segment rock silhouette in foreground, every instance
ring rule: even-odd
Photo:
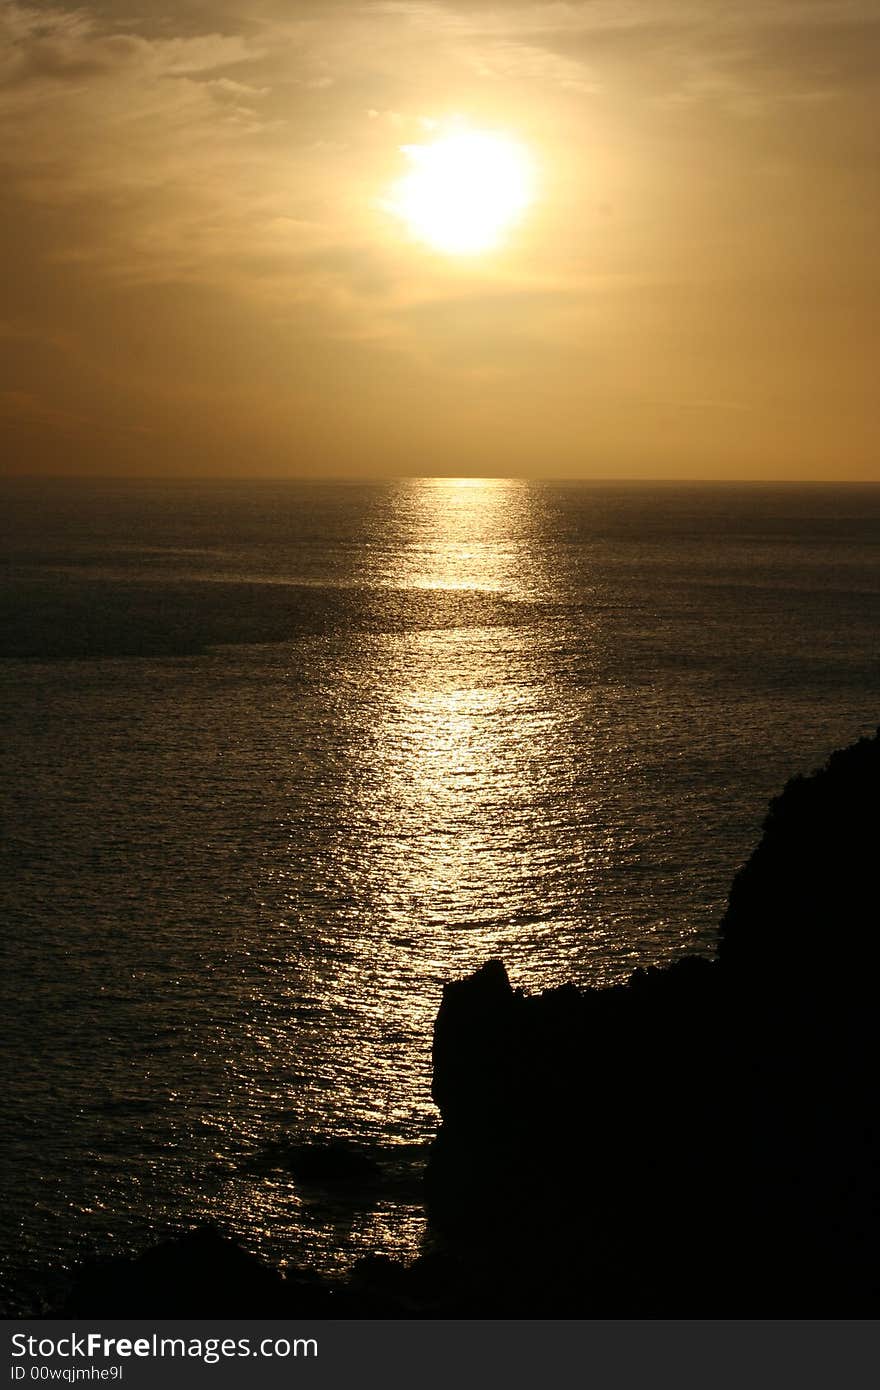
[[[433,1092],[443,1119],[428,1171],[429,1208],[434,1225],[485,1269],[485,1286],[507,1311],[565,1315],[851,1315],[875,1312],[877,1304],[877,940],[876,849],[880,792],[880,737],[836,753],[820,773],[793,780],[772,804],[760,843],[733,883],[716,962],[688,957],[667,970],[637,971],[625,986],[603,990],[558,989],[530,997],[512,989],[501,962],[492,961],[468,979],[447,986],[435,1028]]]
[[[760,843],[734,879],[720,933],[719,958],[729,976],[737,978],[745,989],[799,991],[809,996],[874,994],[880,955],[880,878],[877,867],[880,832],[880,730],[877,735],[834,753],[822,771],[790,780],[781,796],[771,802]]]

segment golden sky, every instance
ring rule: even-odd
[[[112,0],[67,6],[0,3],[0,216],[5,291],[0,306],[0,419],[4,468],[17,473],[250,476],[448,474],[663,478],[880,479],[877,342],[880,319],[880,134],[875,87],[880,66],[880,7],[872,0],[646,0],[351,3],[343,0]],[[495,248],[460,256],[425,245],[389,207],[389,192],[409,168],[404,150],[460,128],[495,133],[526,149],[534,174],[533,202]]]

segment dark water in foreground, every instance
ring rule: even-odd
[[[414,1254],[424,1231],[413,1174],[437,1120],[428,1096],[430,1032],[443,981],[499,954],[522,986],[619,981],[635,966],[710,948],[731,875],[753,845],[770,794],[879,721],[880,488],[556,486],[419,480],[376,485],[4,484],[8,563],[3,576],[3,910],[7,1160],[1,1223],[10,1272],[98,1249],[135,1247],[181,1222],[212,1218],[264,1255],[338,1270],[367,1248]],[[357,1139],[389,1166],[390,1181],[342,1201],[253,1160],[280,1135]]]

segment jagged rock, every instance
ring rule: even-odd
[[[516,1001],[503,962],[492,959],[469,977],[445,984],[440,1009],[435,1022],[432,1058],[432,1097],[443,1112],[461,1111],[470,1113],[473,1120],[490,1122],[501,1098],[497,1088],[500,1071],[506,1065]]]
[[[866,990],[873,994],[880,960],[880,895],[876,865],[880,830],[880,733],[833,754],[825,767],[809,776],[793,778],[770,806],[758,846],[733,881],[728,906],[720,927],[719,959],[742,988],[817,992],[826,999],[832,990],[861,995]]]
[[[822,772],[792,781],[771,807],[761,842],[733,884],[717,962],[689,958],[666,970],[637,971],[626,986],[603,990],[556,990],[530,997],[512,989],[500,961],[491,962],[469,979],[446,987],[434,1037],[435,1096],[443,1118],[426,1177],[432,1224],[486,1270],[485,1284],[508,1312],[519,1305],[533,1316],[845,1316],[873,1314],[877,1305],[878,1174],[877,1013],[874,1001],[878,932],[874,841],[880,792],[880,737],[835,754]]]

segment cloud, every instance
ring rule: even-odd
[[[616,122],[625,145],[625,122],[654,105],[709,108],[726,115],[752,116],[789,101],[859,99],[880,58],[880,18],[868,0],[745,0],[735,7],[717,0],[615,0],[563,3],[401,0],[397,3],[283,3],[275,1],[160,4],[146,11],[128,0],[73,8],[6,3],[0,5],[0,118],[7,126],[0,161],[6,187],[27,204],[70,208],[69,235],[48,254],[112,278],[215,280],[227,272],[236,286],[262,297],[274,274],[287,294],[296,275],[314,275],[314,251],[331,248],[350,269],[352,296],[367,279],[354,271],[357,249],[370,253],[378,231],[372,204],[396,171],[397,148],[415,138],[425,118],[472,110],[478,120],[509,121],[545,142],[548,158],[574,121],[594,144],[603,120]],[[394,276],[378,277],[392,294]]]
[[[83,10],[43,9],[12,3],[0,8],[0,39],[6,43],[0,70],[0,79],[7,88],[37,82],[41,79],[78,83],[84,78],[139,71],[157,76],[194,74],[245,61],[254,55],[243,38],[213,33],[198,36],[148,39],[136,34],[104,31],[94,17]]]
[[[7,335],[7,414],[49,430],[51,409],[75,415],[81,397],[92,415],[179,416],[192,439],[200,428],[186,411],[247,399],[250,421],[335,411],[338,401],[387,399],[389,416],[371,404],[380,448],[408,376],[517,381],[576,382],[583,362],[611,394],[636,352],[666,391],[666,372],[701,377],[695,401],[727,401],[728,347],[737,296],[767,303],[765,288],[827,274],[830,245],[856,286],[873,260],[877,141],[872,85],[880,55],[880,15],[867,0],[586,0],[582,3],[499,0],[296,0],[99,0],[41,5],[0,0],[0,232],[15,339]],[[507,260],[455,264],[417,248],[381,206],[383,194],[403,171],[401,150],[457,116],[513,133],[536,151],[543,191]],[[793,292],[786,302],[791,342],[801,341]],[[757,361],[772,324],[736,360]]]
[[[733,6],[726,0],[589,0],[585,3],[456,3],[452,0],[444,5],[393,5],[395,12],[408,13],[426,28],[434,21],[470,43],[490,71],[492,49],[507,55],[511,74],[519,71],[591,92],[641,77],[633,92],[646,98],[709,103],[746,115],[787,101],[824,96],[843,96],[876,79],[880,50],[880,15],[873,0],[744,0]]]

